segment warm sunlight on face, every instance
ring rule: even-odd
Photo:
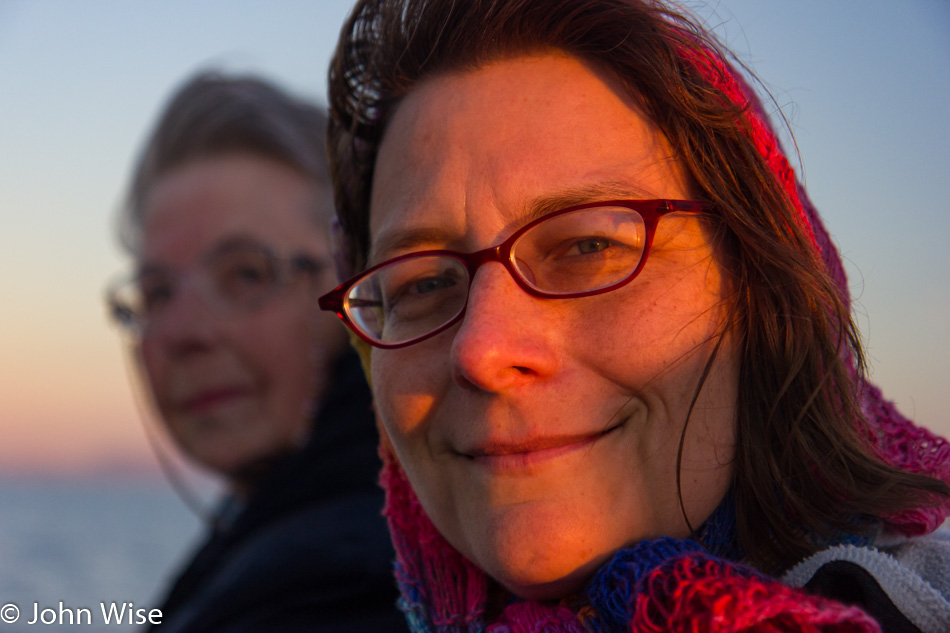
[[[727,285],[717,264],[702,219],[676,214],[661,220],[648,262],[637,280],[611,293],[578,299],[538,299],[525,293],[499,263],[485,264],[475,274],[463,322],[427,340],[398,350],[373,350],[372,375],[378,409],[398,456],[426,511],[451,544],[512,591],[526,598],[554,598],[575,590],[607,557],[626,544],[649,536],[687,536],[676,487],[676,462],[680,434],[701,375],[723,326]],[[403,100],[388,128],[377,160],[371,205],[372,264],[411,251],[441,248],[474,251],[496,245],[522,226],[537,200],[563,196],[572,203],[620,197],[690,199],[687,179],[658,130],[607,77],[573,58],[549,55],[498,62],[477,71],[435,77],[421,84]],[[711,513],[729,485],[737,381],[735,352],[728,338],[692,412],[683,454],[683,498],[690,521],[696,526]]]
[[[236,314],[223,314],[212,309],[206,296],[185,284],[142,338],[141,357],[155,404],[174,439],[185,452],[209,469],[232,476],[279,452],[299,445],[309,428],[311,407],[325,378],[329,364],[344,344],[343,332],[331,315],[317,313],[315,298],[333,284],[325,231],[313,217],[311,207],[320,197],[308,180],[286,166],[250,155],[235,155],[190,162],[158,180],[147,201],[139,265],[187,273],[198,269],[210,251],[235,240],[263,246],[284,258],[302,254],[326,265],[317,279],[302,276],[257,308]]]

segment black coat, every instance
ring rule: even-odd
[[[384,497],[377,483],[380,463],[377,451],[378,440],[367,387],[357,357],[351,353],[336,366],[325,400],[315,422],[313,436],[305,448],[275,464],[241,512],[227,528],[214,530],[175,582],[161,608],[163,615],[162,624],[152,628],[162,632],[201,633],[293,633],[300,630],[316,633],[346,633],[406,631],[405,620],[395,607],[397,592],[392,572],[393,550],[381,511]]]

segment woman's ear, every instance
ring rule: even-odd
[[[330,221],[329,227],[330,243],[333,262],[338,282],[342,282],[352,277],[355,272],[350,264],[351,258],[350,242],[343,229],[337,217],[334,216]]]

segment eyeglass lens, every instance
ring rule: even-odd
[[[553,297],[601,290],[621,283],[634,273],[643,258],[646,241],[646,225],[640,214],[628,208],[610,206],[587,208],[552,215],[516,236],[511,246],[509,268],[525,284],[543,296]],[[375,341],[396,344],[425,336],[455,319],[465,309],[471,280],[468,266],[462,255],[422,255],[401,259],[375,270],[353,286],[346,295],[345,308],[355,326]]]
[[[276,259],[265,250],[250,248],[223,250],[207,260],[204,267],[199,270],[195,283],[208,305],[223,311],[250,308],[262,301],[279,283],[279,272]],[[137,321],[140,328],[159,318],[181,290],[186,276],[172,271],[160,269],[149,269],[117,288],[114,293],[114,303],[124,321]]]

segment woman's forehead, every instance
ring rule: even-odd
[[[573,203],[608,197],[685,197],[685,178],[665,138],[634,102],[603,74],[579,60],[559,54],[504,60],[474,71],[439,76],[422,82],[397,108],[381,144],[376,164],[370,207],[371,262],[386,257],[392,233],[430,231],[435,228],[458,235],[484,226],[485,233],[496,233],[536,212],[545,200],[578,197],[578,192],[587,192]]]
[[[155,183],[143,209],[142,243],[139,255],[142,259],[158,258],[186,261],[200,256],[220,242],[236,236],[254,238],[276,248],[322,247],[326,241],[326,229],[314,220],[318,215],[313,205],[324,203],[320,188],[292,170],[272,161],[244,155],[209,159],[186,164],[164,176]]]

